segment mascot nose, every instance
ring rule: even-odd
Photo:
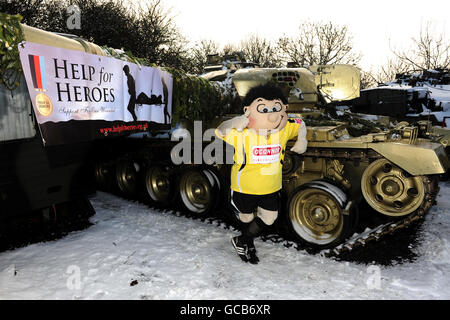
[[[268,120],[271,122],[276,122],[278,119],[279,118],[278,113],[272,113],[268,116]]]

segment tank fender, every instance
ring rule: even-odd
[[[377,152],[388,160],[392,162],[412,175],[424,175],[441,174],[446,172],[450,164],[442,144],[425,141],[421,141],[416,144],[393,143],[389,142],[385,143],[383,142],[369,144],[370,148]]]

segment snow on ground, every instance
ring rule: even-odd
[[[298,299],[450,299],[450,182],[442,182],[436,205],[431,209],[421,229],[420,240],[414,249],[418,254],[416,261],[386,266],[368,265],[338,261],[269,242],[255,241],[262,261],[257,265],[244,264],[236,255],[229,241],[236,232],[208,223],[177,216],[171,213],[152,210],[144,205],[100,192],[91,200],[97,212],[90,220],[95,224],[85,230],[73,232],[63,238],[0,253],[0,299],[210,299],[255,299],[259,300]]]

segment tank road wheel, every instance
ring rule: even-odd
[[[157,204],[164,204],[168,203],[171,199],[173,193],[172,178],[170,174],[170,170],[164,167],[155,165],[156,166],[150,166],[147,171],[145,177],[145,185],[147,194],[151,201]]]
[[[138,171],[139,167],[137,163],[129,159],[123,158],[125,159],[119,159],[116,164],[116,179],[117,185],[120,191],[123,195],[127,197],[131,197],[136,194],[138,183]]]
[[[412,176],[386,159],[380,159],[371,163],[364,172],[361,179],[361,185],[362,193],[366,201],[372,208],[381,213],[390,216],[399,217],[407,215],[413,212],[421,206],[425,198],[425,188],[422,176]]]
[[[99,189],[107,191],[111,191],[113,189],[114,181],[114,173],[112,165],[105,162],[100,162],[95,164],[95,180],[97,185]]]
[[[287,177],[293,173],[298,169],[300,160],[299,160],[297,156],[292,154],[288,152],[286,152],[283,162],[282,171],[283,177]]]
[[[213,209],[216,200],[218,185],[211,171],[204,169],[187,169],[182,175],[179,181],[179,193],[182,205],[190,212],[199,215],[205,214],[209,212]]]
[[[347,198],[344,192],[336,186],[324,181],[314,181],[301,186],[292,192],[288,201],[288,226],[291,232],[297,239],[306,244],[317,249],[323,249],[333,247],[343,241],[352,230],[349,213],[344,214],[344,207],[347,203]]]

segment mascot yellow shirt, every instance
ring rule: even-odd
[[[247,128],[240,132],[233,128],[226,136],[222,137],[216,131],[216,135],[227,143],[233,146],[235,150],[234,157],[234,164],[231,170],[231,189],[234,191],[249,194],[260,195],[273,193],[281,189],[282,185],[282,162],[284,157],[287,141],[297,137],[301,121],[300,119],[289,119],[285,127],[277,132],[271,134],[267,136],[263,135],[258,135],[255,130]]]

